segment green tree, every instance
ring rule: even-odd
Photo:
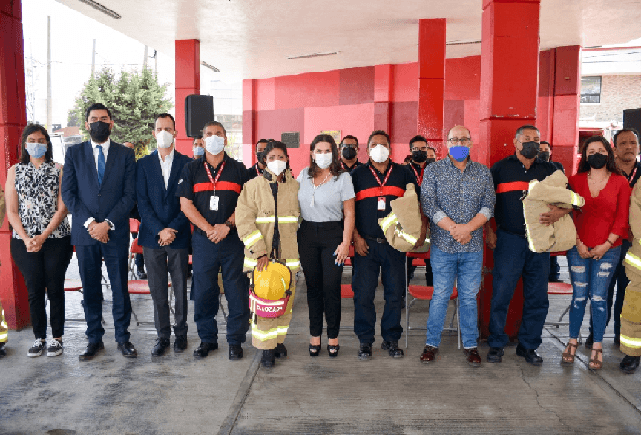
[[[150,69],[146,68],[139,72],[132,72],[122,71],[118,76],[110,69],[105,68],[87,82],[77,98],[74,106],[69,113],[69,119],[73,116],[80,120],[80,130],[87,140],[89,135],[84,125],[86,109],[92,104],[100,102],[110,109],[114,123],[111,136],[113,140],[121,143],[126,141],[135,144],[136,159],[146,155],[156,147],[152,132],[156,115],[170,110],[173,106],[171,99],[167,98],[166,93],[168,84],[159,84],[156,77]]]

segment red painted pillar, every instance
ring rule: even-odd
[[[574,174],[577,170],[578,162],[575,157],[578,151],[579,131],[578,127],[580,104],[580,68],[581,46],[576,46],[556,47],[555,66],[554,97],[552,135],[550,142],[553,144],[553,160],[562,163],[568,175]]]
[[[256,96],[256,84],[257,80],[253,79],[243,79],[243,86],[243,160],[247,167],[256,164],[255,146],[258,140],[257,136],[256,121],[257,123]]]
[[[516,129],[523,124],[534,124],[536,120],[536,110],[538,90],[539,42],[539,22],[540,0],[483,0],[482,31],[480,116],[481,120],[479,144],[481,151],[479,161],[489,166],[515,152],[513,140]],[[490,304],[492,292],[492,274],[486,273],[480,295],[479,325],[482,337],[487,337],[489,330]],[[505,331],[512,338],[516,336],[521,320],[523,300],[521,283],[517,287],[508,315]],[[491,270],[493,263],[492,252],[488,249],[485,256],[485,270]]]
[[[444,98],[446,43],[446,19],[420,19],[419,23],[418,66],[419,81],[418,88],[419,92],[418,99],[418,134],[425,136],[430,144],[435,147],[440,156],[446,155],[443,144],[444,133],[443,129],[444,117]]]
[[[176,139],[176,149],[180,152],[186,155],[193,156],[193,152],[192,147],[193,139],[186,136],[185,119],[185,97],[191,94],[200,94],[200,41],[194,39],[190,40],[175,40],[175,112],[176,128],[178,131],[178,135]]]
[[[0,167],[0,182],[4,188],[8,168],[18,161],[21,133],[27,122],[25,96],[24,49],[23,37],[21,0],[0,3],[0,69],[0,153],[2,160]],[[12,260],[9,250],[11,234],[6,218],[0,229],[0,298],[9,328],[20,329],[30,325],[30,318],[27,291],[22,276]]]

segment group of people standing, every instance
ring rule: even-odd
[[[425,138],[416,135],[409,143],[411,155],[406,165],[392,162],[390,135],[378,129],[367,140],[368,163],[358,162],[358,138],[346,135],[338,146],[330,135],[317,135],[310,145],[309,166],[293,177],[285,143],[263,139],[256,144],[256,164],[248,169],[223,152],[228,139],[222,123],[209,121],[194,144],[193,159],[175,150],[176,124],[171,114],[159,114],[153,126],[158,149],[135,163],[133,151],[109,139],[113,122],[109,109],[98,102],[87,109],[85,126],[92,139],[68,149],[62,170],[53,165],[50,137],[42,126],[30,125],[23,132],[21,161],[9,170],[6,187],[8,218],[14,232],[10,250],[27,284],[35,341],[27,355],[61,355],[64,329],[64,275],[75,247],[82,283],[88,344],[79,359],[90,360],[103,349],[102,304],[102,262],[106,265],[112,293],[115,339],[124,357],[138,356],[128,331],[132,309],[127,286],[130,212],[136,203],[141,222],[137,241],[143,247],[158,337],[151,355],[162,356],[170,346],[172,327],[168,297],[168,273],[175,296],[174,352],[187,349],[187,277],[190,251],[193,259],[194,318],[200,342],[193,355],[202,359],[218,347],[219,274],[229,308],[226,331],[230,360],[240,360],[249,327],[254,347],[263,350],[262,364],[268,368],[287,353],[284,343],[291,317],[297,279],[291,280],[285,314],[272,320],[249,315],[249,272],[265,270],[270,261],[281,261],[295,274],[302,266],[309,305],[310,356],[320,355],[323,318],[327,325],[327,352],[331,358],[339,355],[342,269],[353,245],[354,330],[360,342],[358,359],[370,359],[376,334],[375,292],[380,274],[385,302],[380,328],[383,349],[394,359],[405,356],[397,344],[402,334],[401,311],[411,270],[406,270],[406,255],[389,244],[378,221],[391,212],[391,201],[404,195],[410,183],[420,195],[421,231],[414,248],[420,248],[430,227],[431,250],[427,280],[434,288],[421,362],[436,361],[447,307],[455,282],[458,290],[464,358],[473,367],[482,365],[478,350],[477,297],[482,277],[484,240],[494,255],[488,362],[500,363],[508,340],[504,330],[509,305],[518,280],[522,277],[525,303],[516,353],[532,364],[542,364],[537,351],[548,309],[547,286],[551,254],[531,252],[527,242],[522,196],[528,182],[543,180],[559,168],[549,161],[551,146],[542,151],[538,129],[530,124],[517,129],[514,140],[515,153],[489,168],[469,158],[473,142],[468,128],[457,125],[448,132],[447,156],[439,160]],[[567,254],[574,291],[570,317],[570,340],[561,361],[571,364],[588,296],[592,305],[591,369],[601,369],[603,332],[608,319],[613,277],[620,281],[618,294],[623,298],[622,253],[627,248],[630,189],[638,178],[638,139],[635,132],[624,129],[613,138],[617,156],[606,139],[590,138],[582,147],[578,174],[569,178],[569,188],[586,199],[582,211],[574,210],[577,244]],[[550,205],[550,210],[540,215],[540,223],[550,225],[572,210]],[[52,340],[46,345],[45,293],[50,301]],[[639,357],[630,357],[621,369],[635,371]],[[618,153],[629,141],[632,151]]]

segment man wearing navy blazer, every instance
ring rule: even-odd
[[[91,140],[71,147],[66,151],[62,183],[62,198],[72,215],[71,243],[75,246],[83,288],[83,304],[87,326],[88,346],[78,358],[82,361],[92,359],[104,345],[102,339],[105,332],[101,325],[102,313],[102,261],[104,257],[111,286],[113,304],[112,308],[116,342],[124,357],[136,358],[137,352],[130,340],[129,328],[131,313],[131,305],[128,292],[127,265],[129,246],[129,214],[135,203],[135,160],[134,151],[108,139],[114,124],[109,109],[100,103],[95,103],[87,109],[85,127],[90,133]]]
[[[154,319],[158,337],[151,356],[161,356],[170,345],[171,327],[168,297],[168,272],[169,272],[175,297],[174,352],[183,352],[187,346],[187,315],[188,311],[187,288],[188,250],[190,244],[191,232],[189,221],[181,210],[180,201],[176,194],[179,179],[184,166],[193,159],[174,150],[174,140],[176,135],[174,118],[168,112],[156,116],[153,134],[157,142],[157,150],[137,162],[137,180],[136,184],[138,209],[141,219],[138,242],[142,246],[147,269],[150,291],[154,304]]]

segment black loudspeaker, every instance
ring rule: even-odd
[[[299,148],[300,146],[300,141],[299,132],[285,132],[281,134],[281,141],[285,144],[287,148]]]
[[[213,96],[193,94],[187,96],[185,99],[185,126],[186,136],[194,138],[202,136],[202,129],[207,122],[214,121],[214,107]]]
[[[636,131],[641,133],[641,108],[639,109],[629,109],[623,111],[623,128],[634,128]]]

